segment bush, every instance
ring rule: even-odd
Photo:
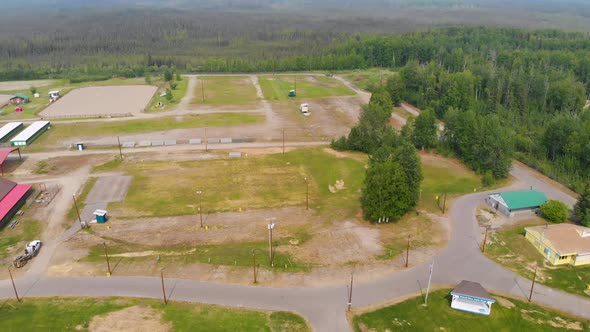
[[[544,218],[549,221],[553,223],[560,223],[564,221],[568,218],[568,206],[564,203],[558,200],[550,200],[543,204],[540,208],[541,213]]]
[[[482,184],[484,187],[488,187],[493,185],[495,183],[495,179],[491,171],[486,171],[483,176],[482,179]]]

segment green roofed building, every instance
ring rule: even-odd
[[[493,208],[502,213],[512,218],[515,212],[526,211],[533,212],[548,200],[544,193],[536,190],[522,190],[520,191],[516,191],[491,194],[486,198],[486,203]]]

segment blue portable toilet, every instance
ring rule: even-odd
[[[296,94],[295,90],[290,90],[289,93],[289,95],[287,96],[291,97],[295,97],[296,95]]]
[[[107,212],[108,211],[104,210],[96,209],[93,214],[97,217],[96,218],[97,223],[105,223],[108,219]]]

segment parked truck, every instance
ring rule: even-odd
[[[309,116],[311,114],[309,110],[309,105],[308,103],[304,103],[300,105],[300,112],[305,116]]]

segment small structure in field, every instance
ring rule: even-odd
[[[296,93],[295,90],[290,90],[288,96],[291,97],[296,97]]]
[[[29,145],[37,138],[50,128],[50,121],[35,121],[28,127],[16,136],[10,141],[11,146],[25,146]]]
[[[590,264],[590,228],[571,224],[556,224],[541,226],[525,227],[525,238],[553,265],[562,265],[567,264],[575,266],[586,265]]]
[[[300,105],[300,112],[305,116],[309,116],[311,114],[309,110],[309,105],[308,103],[304,103]]]
[[[546,195],[542,192],[535,190],[523,190],[517,191],[490,194],[485,200],[488,205],[505,215],[512,218],[516,212],[533,212],[547,201]]]
[[[28,96],[23,94],[17,94],[13,96],[9,100],[12,105],[19,105],[30,102],[30,100]]]
[[[451,292],[452,299],[451,308],[458,310],[485,315],[490,315],[492,305],[495,301],[485,289],[479,283],[465,280],[462,280]]]

